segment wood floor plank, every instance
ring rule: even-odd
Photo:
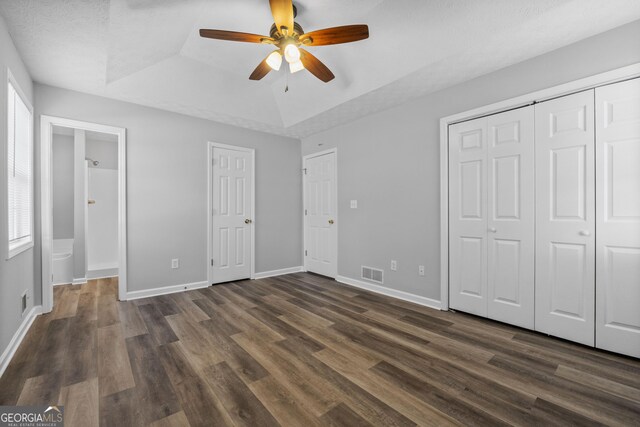
[[[156,421],[150,424],[149,423],[149,427],[190,427],[190,424],[184,412],[180,411],[176,413],[162,419]]]
[[[144,322],[136,304],[130,301],[125,301],[118,304],[118,310],[120,322],[123,330],[124,337],[127,338],[148,333],[148,330]]]
[[[312,409],[306,406],[304,400],[296,399],[293,393],[287,386],[280,383],[273,376],[269,376],[252,383],[248,385],[253,394],[260,400],[281,425],[286,426],[290,426],[297,425],[309,427],[320,427],[325,424],[313,415]]]
[[[58,401],[58,404],[64,406],[64,417],[65,425],[70,426],[97,427],[99,424],[99,399],[98,378],[94,377],[85,381],[62,387]]]
[[[155,304],[146,304],[144,305],[139,305],[138,309],[143,320],[150,334],[158,345],[162,345],[171,342],[178,341],[178,337],[177,337],[167,321]]]
[[[98,296],[98,327],[102,327],[111,325],[119,322],[119,315],[117,307],[117,302],[113,294],[108,293],[106,294],[102,294]]]
[[[198,322],[210,319],[210,317],[195,304],[193,299],[189,298],[185,292],[170,294],[169,296],[175,303],[179,308],[181,313],[191,321],[194,322]]]
[[[367,427],[375,425],[371,424],[365,420],[343,403],[340,403],[323,415],[320,418],[324,425],[330,427],[339,427],[343,426],[358,427]]]
[[[222,360],[227,361],[228,365],[232,367],[234,371],[244,379],[247,384],[265,377],[269,374],[266,369],[243,348],[234,341],[230,336],[226,335],[214,325],[209,323],[210,321],[200,322],[211,326],[206,329],[212,343],[212,351],[216,352]]]
[[[135,383],[133,398],[137,405],[136,409],[140,414],[142,423],[147,424],[166,417],[177,412],[182,409],[177,398],[172,384],[160,359],[160,355],[156,343],[149,334],[131,337],[126,339],[126,345]]]
[[[277,426],[279,424],[271,414],[229,366],[226,362],[222,362],[216,365],[208,367],[205,372],[206,377],[209,384],[214,390],[217,396],[221,401],[230,417],[237,426]]]
[[[243,334],[233,335],[233,339],[255,359],[267,369],[271,376],[276,378],[294,394],[297,400],[303,401],[303,406],[310,409],[315,416],[320,416],[340,402],[333,395],[333,391],[320,379],[312,373],[300,371],[296,365],[292,364],[285,358],[283,358],[281,352],[276,351],[275,344],[269,344],[257,343]]]
[[[62,375],[62,371],[55,371],[55,372],[34,377],[27,379],[23,387],[17,402],[17,406],[49,405],[57,403],[61,386]]]
[[[231,419],[224,409],[221,403],[214,395],[212,390],[207,383],[190,363],[189,359],[182,347],[180,341],[164,345],[159,348],[160,358],[173,386],[179,403],[191,426],[196,427],[200,426],[223,425],[231,425]]]
[[[219,363],[224,360],[219,353],[213,350],[215,344],[210,338],[210,334],[199,325],[190,321],[182,314],[174,315],[165,317],[178,338],[181,345],[187,353],[188,357],[194,365],[195,368],[201,370],[208,366]]]
[[[128,389],[136,386],[133,375],[123,333],[118,323],[97,329],[97,351],[99,386],[99,391],[101,397]]]
[[[227,283],[207,288],[125,302],[117,301],[118,278],[92,280],[85,284],[55,286],[53,312],[37,316],[0,380],[0,404],[65,404],[68,425],[134,426],[239,425],[433,425],[635,425],[640,417],[640,361],[572,343],[463,313],[444,312],[341,284],[322,276],[304,273]]]
[[[97,345],[98,335],[97,320],[85,320],[82,318],[74,318],[71,323],[69,329],[74,331],[70,336],[69,346],[65,357],[63,386],[85,381],[98,376],[98,358]]]

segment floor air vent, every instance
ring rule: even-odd
[[[376,269],[370,267],[362,266],[361,275],[362,278],[368,280],[382,284],[383,282],[383,270]]]

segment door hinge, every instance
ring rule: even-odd
[[[307,210],[306,208],[304,211],[305,216],[306,215],[308,215]]]
[[[308,256],[308,253],[306,249],[305,252],[305,256]]]
[[[304,168],[302,169],[305,175],[307,174],[307,168]]]
[[[214,261],[215,260],[211,259],[211,266],[214,266]]]

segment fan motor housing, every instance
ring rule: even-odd
[[[294,27],[293,31],[299,36],[305,33],[302,27],[296,22],[294,22]],[[279,38],[277,37],[278,33],[278,29],[276,27],[275,23],[271,25],[270,33],[270,37],[275,39]]]

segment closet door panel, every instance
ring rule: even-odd
[[[455,309],[482,316],[487,316],[487,246],[486,231],[487,223],[486,180],[487,172],[486,168],[487,160],[486,118],[483,118],[449,126],[449,198],[450,220],[449,236],[450,260],[450,306]]]
[[[526,107],[519,109],[494,115],[488,117],[488,146],[487,153],[489,166],[487,191],[488,203],[488,317],[493,319],[528,328],[534,328],[534,107]]]
[[[594,91],[590,90],[535,105],[536,207],[535,330],[589,345],[594,345],[595,251],[594,118]]]
[[[596,347],[634,356],[640,358],[640,78],[596,89],[596,218],[597,222],[596,271]]]

